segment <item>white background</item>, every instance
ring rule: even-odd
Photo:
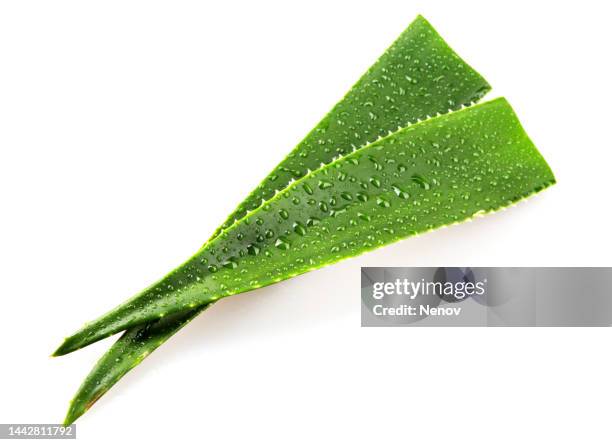
[[[508,211],[421,236],[264,289],[227,299],[189,325],[127,376],[78,422],[79,442],[98,443],[179,439],[199,443],[413,443],[417,444],[610,443],[609,415],[612,338],[610,329],[360,328],[360,266],[400,266],[589,265],[612,266],[610,258],[610,101],[610,13],[603,2],[495,2],[325,1],[291,2],[29,1],[0,2],[0,233],[1,313],[0,422],[61,422],[67,403],[94,362],[115,340],[109,339],[63,358],[48,358],[63,337],[135,293],[190,256],[243,197],[298,142],[419,12],[426,16],[453,48],[495,86],[489,98],[506,95],[558,178],[556,186]]]

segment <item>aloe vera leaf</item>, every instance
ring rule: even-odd
[[[135,328],[127,330],[99,360],[83,382],[70,404],[64,421],[64,425],[70,425],[83,414],[122,377],[183,326],[197,316],[200,311],[191,310],[187,313],[181,312],[169,315],[160,320]]]
[[[223,232],[182,265],[155,284],[67,338],[57,351],[59,356],[131,327],[162,318],[166,315],[213,302],[221,298],[271,284],[374,249],[407,237],[505,207],[553,184],[555,180],[550,168],[529,139],[506,100],[502,98],[409,126],[311,173],[294,183]]]
[[[374,140],[397,128],[398,123],[404,126],[429,116],[443,113],[460,105],[467,105],[480,99],[491,88],[482,77],[458,57],[424,18],[419,16],[332,110],[308,135],[235,210],[215,232],[211,240],[224,228],[245,214],[246,210],[260,204],[264,196],[270,196],[277,189],[283,189],[304,171],[330,162],[340,154],[362,145],[368,140]],[[211,304],[187,312],[184,316],[152,322],[143,327],[137,326],[127,331],[96,364],[77,392],[71,403],[66,421],[70,423],[81,415],[118,380],[166,340]],[[361,119],[358,132],[341,131],[344,126],[356,125],[356,119]],[[308,162],[295,169],[295,159],[303,159],[303,153],[310,153]],[[318,143],[323,132],[325,136],[324,144]],[[367,112],[367,120],[362,116]]]
[[[420,120],[470,105],[484,96],[491,88],[485,79],[461,59],[426,20],[420,14],[354,85],[349,91],[316,126],[228,217],[211,238],[215,238],[221,231],[256,208],[290,183],[334,159]]]

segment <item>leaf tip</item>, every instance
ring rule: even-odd
[[[51,354],[51,357],[57,357],[62,356],[74,351],[79,348],[76,344],[73,337],[65,338],[61,345]]]

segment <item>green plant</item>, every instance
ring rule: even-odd
[[[510,107],[504,99],[499,99],[407,127],[307,175],[225,230],[180,267],[135,297],[84,328],[65,341],[59,351],[69,352],[120,331],[216,301],[220,298],[274,283],[421,232],[457,222],[507,206],[554,183],[554,175],[522,129]]]
[[[262,182],[237,208],[215,232],[211,240],[235,220],[245,215],[248,209],[257,208],[265,198],[269,198],[305,173],[329,162],[401,127],[476,101],[491,88],[486,81],[457,56],[424,18],[418,17],[361,78],[344,97],[305,138]],[[98,362],[79,389],[71,404],[67,418],[68,423],[79,416],[127,372],[157,347],[211,304],[129,329]]]
[[[380,137],[406,124],[477,100],[488,88],[486,82],[455,55],[423,19],[419,18],[307,137],[246,200],[196,255],[159,282],[65,341],[55,354],[66,353],[117,332],[130,328],[94,369],[79,391],[68,414],[67,423],[77,417],[126,372],[188,321],[219,298],[273,283],[420,232],[463,220],[477,214],[494,210],[516,201],[553,183],[554,177],[521,128],[508,104],[501,99],[412,125],[360,149],[355,149],[367,141]],[[328,166],[319,167],[342,155]]]

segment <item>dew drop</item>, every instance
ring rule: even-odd
[[[410,195],[399,186],[394,184],[392,187],[397,196],[403,199],[409,199]]]
[[[231,269],[235,269],[238,265],[237,260],[235,257],[232,257],[230,258],[222,264],[224,268]]]
[[[368,195],[362,192],[357,192],[356,195],[357,199],[362,202],[366,202],[368,199]]]
[[[303,236],[306,235],[306,229],[303,224],[300,223],[300,222],[296,222],[293,224],[293,228],[296,234]]]
[[[322,189],[327,189],[332,187],[333,185],[332,183],[326,180],[320,180],[318,184],[319,188]]]
[[[377,205],[378,205],[383,208],[387,208],[390,207],[390,202],[386,199],[382,197],[378,196],[380,197],[377,197]]]
[[[425,190],[429,190],[430,189],[430,185],[428,181],[421,175],[417,174],[413,174],[412,177],[412,181],[417,184],[422,188]]]
[[[358,212],[357,216],[361,219],[365,221],[370,221],[371,219],[372,218],[368,215],[364,214],[360,212]]]
[[[275,245],[275,246],[281,250],[288,250],[290,247],[290,245],[287,240],[282,237],[280,237],[276,240]]]
[[[343,206],[343,207],[332,210],[330,213],[332,217],[336,217],[344,213],[346,213],[347,209],[350,206],[348,205]]]
[[[303,186],[304,191],[308,194],[311,195],[313,194],[313,190],[312,189],[308,183],[304,183]]]

